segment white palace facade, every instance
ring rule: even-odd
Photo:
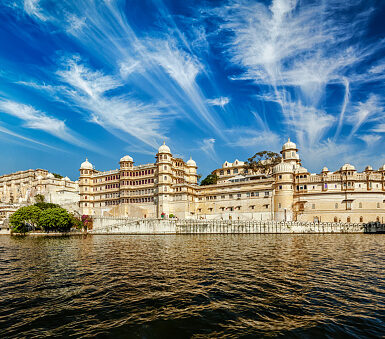
[[[42,169],[28,169],[30,170],[21,171],[0,176],[0,221],[8,217],[21,206],[28,205],[35,203],[35,199],[36,195],[43,195],[44,201],[58,204],[72,211],[78,210],[79,192],[78,182],[71,181],[68,177],[62,178],[56,178],[53,174],[46,170]]]
[[[374,170],[369,166],[361,173],[357,172],[354,166],[345,163],[338,171],[331,172],[325,167],[318,174],[310,173],[302,166],[296,145],[289,140],[281,147],[282,162],[274,167],[272,175],[267,175],[246,170],[243,162],[236,160],[231,163],[226,161],[222,167],[212,172],[219,177],[218,183],[212,185],[198,186],[197,164],[191,159],[186,162],[173,156],[169,147],[164,144],[160,146],[154,163],[142,165],[135,165],[133,159],[127,155],[120,159],[118,170],[99,171],[87,160],[81,164],[79,183],[80,198],[79,205],[81,213],[89,215],[121,216],[155,218],[165,218],[169,217],[203,219],[243,219],[289,221],[354,222],[384,221],[385,213],[385,165],[378,170]]]

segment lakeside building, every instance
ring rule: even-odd
[[[133,159],[127,155],[120,159],[120,169],[104,172],[96,170],[88,160],[81,164],[79,181],[80,199],[79,205],[82,213],[91,215],[124,216],[155,218],[172,215],[179,218],[212,219],[243,219],[289,221],[355,222],[384,221],[385,213],[385,165],[376,171],[369,166],[360,174],[351,164],[345,164],[338,171],[331,172],[325,166],[319,174],[311,174],[302,166],[296,145],[289,140],[281,147],[282,162],[275,166],[271,176],[245,170],[243,162],[236,160],[231,163],[226,161],[222,167],[212,171],[220,177],[216,185],[197,186],[197,167],[195,161],[191,159],[186,162],[179,158],[174,158],[169,147],[164,144],[158,150],[155,163],[143,165],[134,165]]]
[[[39,194],[44,196],[45,201],[58,204],[70,210],[78,210],[79,192],[78,182],[71,181],[68,177],[62,178],[57,178],[46,170],[42,169],[30,170],[16,172],[0,176],[0,220],[6,218],[17,207],[35,203],[35,196]]]

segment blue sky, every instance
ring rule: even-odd
[[[130,154],[138,164],[153,162],[157,148],[165,139],[174,154],[188,160],[191,155],[197,163],[201,174],[206,175],[225,161],[244,160],[259,150],[278,151],[288,136],[297,143],[304,166],[314,172],[319,172],[324,164],[334,171],[347,161],[362,169],[367,163],[377,168],[385,162],[384,134],[385,130],[384,100],[385,62],[385,5],[384,1],[356,0],[303,1],[287,0],[265,1],[240,1],[73,0],[2,0],[0,6],[0,142],[2,152],[0,174],[31,168],[44,168],[77,179],[80,164],[86,156],[100,170],[117,169],[120,156]]]

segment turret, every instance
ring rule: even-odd
[[[197,184],[197,177],[198,179],[197,170],[197,166],[195,161],[190,157],[186,164],[188,168],[189,179],[189,183],[196,184]]]
[[[86,161],[82,163],[80,167],[79,188],[80,199],[79,204],[82,214],[90,215],[92,214],[91,187],[92,180],[91,177],[94,171],[93,165],[89,162],[86,157]]]
[[[275,180],[274,187],[274,219],[277,221],[289,221],[293,220],[294,187],[294,172],[300,170],[300,160],[297,152],[298,150],[295,143],[291,142],[289,137],[287,142],[283,146],[281,151],[282,157],[282,162],[276,165],[273,169],[273,175]]]
[[[300,159],[298,153],[297,154],[298,150],[296,144],[290,141],[290,138],[288,138],[288,140],[283,146],[281,151],[283,162],[290,163],[298,164],[300,163]]]
[[[158,176],[158,188],[157,186],[158,194],[158,217],[161,217],[162,213],[168,215],[170,214],[169,207],[170,196],[172,184],[172,155],[169,147],[164,143],[159,148],[156,156],[157,160]]]

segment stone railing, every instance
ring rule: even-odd
[[[205,220],[183,219],[147,219],[116,217],[93,217],[93,229],[89,233],[152,234],[201,234],[214,233],[229,234],[252,233],[363,233],[365,230],[365,225],[361,223],[329,223],[293,222],[287,221],[287,222],[243,220]]]

